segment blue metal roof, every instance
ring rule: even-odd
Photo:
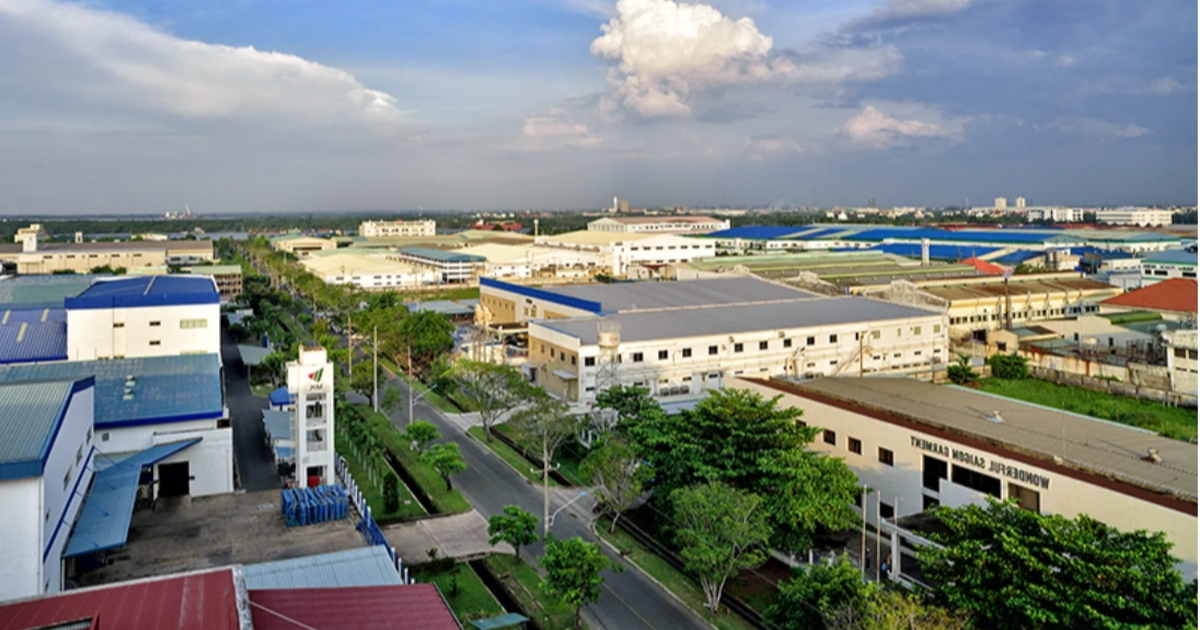
[[[743,239],[764,240],[777,239],[810,230],[812,226],[743,226],[710,233],[702,235],[709,238],[732,239],[739,238]]]
[[[275,456],[277,460],[284,460],[293,458],[295,455],[295,448],[286,446],[274,446]]]
[[[481,287],[487,286],[514,293],[527,297],[543,300],[598,314],[603,313],[603,305],[599,302],[564,295],[545,290],[505,282],[482,276],[479,280]]]
[[[263,411],[263,421],[270,438],[277,440],[288,440],[295,439],[292,433],[292,412],[267,409]]]
[[[89,275],[24,275],[0,279],[0,306],[10,308],[32,309],[37,308],[63,308],[65,298],[75,296],[87,289],[96,277]]]
[[[66,322],[66,311],[62,308],[54,308],[40,307],[42,308],[0,309],[0,325],[24,323]]]
[[[386,549],[380,545],[285,560],[244,566],[243,573],[247,588],[252,590],[265,589],[330,588],[402,585],[402,581]]]
[[[276,406],[284,406],[292,404],[293,400],[291,395],[285,386],[282,386],[271,392],[268,397],[271,405]]]
[[[76,361],[0,366],[0,383],[23,381],[95,377],[95,428],[102,429],[219,418],[225,415],[219,357],[215,354],[190,355],[87,361]],[[125,399],[126,382],[129,375],[135,376],[131,398]]]
[[[93,378],[81,378],[15,383],[0,383],[0,446],[0,480],[17,479],[41,476],[48,456],[60,429],[66,411],[74,394],[93,385]]]
[[[126,543],[142,468],[153,465],[201,441],[201,437],[187,440],[158,445],[124,459],[112,466],[95,473],[91,489],[81,508],[69,541],[61,557],[68,558],[120,547]]]
[[[1031,259],[1042,257],[1046,253],[1038,251],[1020,250],[989,260],[989,262],[1004,265],[1018,265]]]
[[[896,228],[875,228],[847,236],[846,240],[867,241],[881,241],[889,239],[918,240],[927,238],[934,241],[993,243],[1042,243],[1061,236],[1059,232],[1012,229],[1008,230],[966,230],[956,231],[933,228],[904,229]]]
[[[42,361],[62,361],[67,359],[67,326],[65,322],[53,321],[42,323],[14,322],[11,318],[9,324],[0,324],[0,364],[28,363]],[[22,311],[10,311],[16,313]]]
[[[486,262],[486,257],[471,254],[459,253],[431,248],[425,247],[414,246],[400,248],[398,252],[442,262]]]
[[[929,247],[930,257],[934,259],[959,261],[967,258],[985,255],[999,251],[1001,248],[972,245],[931,245]],[[920,243],[888,243],[869,248],[870,251],[876,251],[908,257],[918,258],[922,256],[922,247]]]
[[[102,309],[124,307],[163,306],[219,303],[219,295],[214,281],[209,277],[185,275],[159,275],[155,276],[125,277],[114,280],[97,282],[76,297],[64,299],[66,309]]]
[[[1172,249],[1153,254],[1142,261],[1145,263],[1161,263],[1174,264],[1197,265],[1198,258],[1198,254],[1194,252],[1189,252],[1185,249]]]

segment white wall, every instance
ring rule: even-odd
[[[217,429],[217,420],[199,420],[185,422],[114,429],[98,430],[95,440],[96,447],[101,453],[110,454],[137,452],[161,443],[172,442],[201,437],[202,441],[161,462],[166,463],[189,462],[189,474],[194,478],[190,483],[190,495],[196,496],[234,492],[233,476],[232,437],[230,428]],[[157,466],[154,473],[157,479]]]
[[[617,242],[605,247],[603,251],[611,257],[611,271],[616,275],[623,275],[631,263],[666,264],[689,261],[696,258],[703,258],[715,256],[715,243],[710,239],[692,238],[670,235],[661,235],[654,238]]]
[[[70,360],[92,360],[98,358],[168,356],[198,353],[220,353],[220,305],[214,304],[103,309],[71,309],[67,310],[68,354]],[[203,328],[181,328],[181,322],[185,320],[204,320]]]
[[[42,548],[40,532],[44,518],[44,511],[41,504],[42,490],[41,477],[0,481],[0,502],[6,514],[5,518],[0,519],[0,539],[4,540],[3,559],[0,563],[0,600],[15,599],[39,594],[44,584],[42,577]]]
[[[928,454],[948,462],[948,468],[955,463],[952,458],[930,453],[913,446],[912,437],[919,437],[984,459],[989,463],[1005,464],[1049,478],[1049,488],[1034,488],[1040,493],[1041,511],[1071,518],[1083,513],[1126,532],[1142,529],[1166,532],[1167,539],[1176,545],[1172,553],[1182,560],[1181,569],[1188,580],[1195,578],[1197,566],[1197,517],[1050,470],[994,453],[955,443],[950,437],[931,430],[921,431],[890,423],[790,394],[783,394],[779,405],[804,409],[803,422],[837,432],[837,444],[831,447],[818,436],[811,448],[841,457],[859,477],[861,482],[880,490],[883,500],[890,504],[899,496],[897,517],[922,511],[922,495],[936,496],[943,505],[956,506],[983,501],[984,494],[955,484],[948,479],[942,480],[940,493],[923,490],[923,456]],[[778,390],[747,381],[731,378],[725,386],[756,391],[770,397],[780,394]],[[974,469],[1001,479],[1002,497],[1006,499],[1010,483],[1031,487],[1008,477],[996,475],[986,470]],[[879,463],[877,453],[880,446],[894,452],[894,466]],[[862,455],[851,454],[847,449],[849,436],[862,440]],[[868,500],[868,518],[875,519],[874,498]]]
[[[42,541],[38,546],[39,561],[48,544],[51,548],[45,559],[42,581],[43,586],[49,581],[49,592],[61,590],[61,554],[68,540],[70,531],[83,501],[83,496],[89,488],[93,471],[89,465],[93,456],[93,432],[94,388],[89,387],[75,394],[64,416],[63,422],[46,463],[43,479],[43,512],[40,520],[43,525]],[[64,489],[64,481],[69,471],[70,478]],[[44,513],[49,510],[49,519]]]

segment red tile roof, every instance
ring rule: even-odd
[[[1002,275],[1006,270],[1004,267],[988,262],[976,257],[972,257],[961,261],[962,264],[967,264],[972,266],[981,273],[992,275]]]
[[[94,627],[127,630],[239,630],[236,594],[232,570],[227,568],[218,570],[83,589],[0,605],[0,630],[28,630],[91,618]]]
[[[1197,280],[1176,278],[1163,281],[1106,300],[1101,303],[1107,305],[1159,311],[1184,312],[1197,313]]]
[[[254,630],[304,630],[307,626],[324,630],[462,630],[460,626],[434,584],[413,584],[401,586],[389,586],[278,590],[251,590],[250,596]]]

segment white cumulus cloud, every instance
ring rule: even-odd
[[[869,14],[857,18],[843,25],[843,30],[854,31],[880,30],[909,24],[918,21],[942,18],[956,14],[966,9],[977,0],[886,0]]]
[[[750,157],[757,160],[788,155],[797,155],[805,152],[805,148],[796,139],[783,135],[770,135],[750,138],[745,139],[744,146]]]
[[[1187,89],[1185,86],[1174,78],[1169,76],[1164,76],[1151,82],[1148,89],[1155,94],[1165,95],[1183,91]]]
[[[393,95],[363,86],[351,73],[288,54],[183,39],[125,15],[81,5],[42,0],[0,0],[0,71],[18,79],[28,77],[32,88],[65,98],[184,118],[265,118],[306,124],[393,121],[404,118]]]
[[[590,133],[587,125],[566,119],[560,111],[552,109],[549,115],[528,117],[524,122],[521,139],[506,145],[507,149],[525,152],[537,152],[550,151],[567,147],[584,148],[596,148],[603,144],[602,138]]]
[[[690,99],[695,91],[760,82],[835,82],[877,78],[893,72],[899,58],[894,49],[866,50],[840,49],[819,51],[804,55],[791,51],[773,51],[773,38],[760,32],[753,20],[747,17],[732,19],[710,5],[660,0],[620,0],[617,5],[617,16],[601,26],[602,35],[591,43],[591,53],[614,63],[607,77],[623,104],[644,116],[681,116],[691,113]]]
[[[1141,137],[1150,133],[1149,129],[1133,123],[1123,125],[1091,117],[1079,117],[1075,118],[1059,118],[1044,127],[1067,133],[1073,133],[1091,136],[1128,139]]]
[[[940,138],[955,139],[961,135],[961,121],[951,125],[946,125],[914,119],[904,119],[887,115],[872,105],[868,105],[846,122],[842,129],[845,134],[854,144],[874,148],[886,148],[909,143],[915,139],[930,138]]]

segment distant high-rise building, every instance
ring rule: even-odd
[[[614,195],[612,206],[610,211],[614,213],[618,212],[620,208],[620,201],[618,197]]]
[[[994,202],[994,209],[1007,209],[1007,199],[1004,197],[997,197]]]
[[[867,207],[870,208],[875,208],[876,206],[876,201],[874,197],[869,197]]]
[[[624,213],[629,213],[629,204],[628,200],[620,200],[619,208],[619,212]]]
[[[1023,197],[1016,197],[1016,208],[1019,210],[1026,208],[1026,199]]]

